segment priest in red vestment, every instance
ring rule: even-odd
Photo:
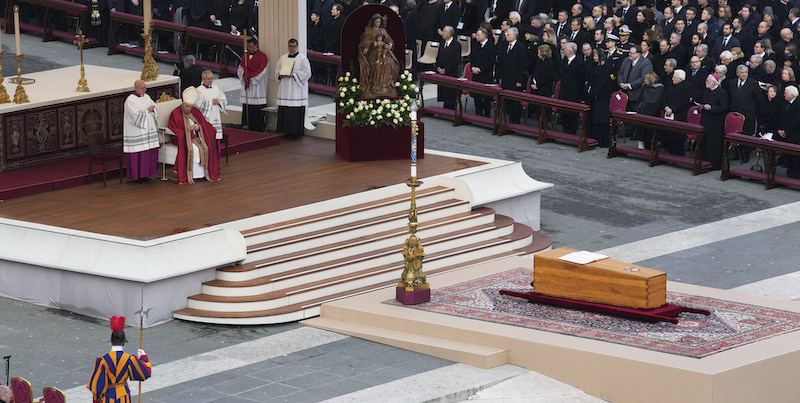
[[[242,120],[242,124],[247,126],[249,130],[259,132],[265,132],[266,128],[265,123],[265,118],[266,114],[262,109],[267,106],[267,82],[266,77],[268,59],[264,53],[259,50],[258,41],[252,36],[247,43],[247,52],[242,56],[242,60],[237,70],[237,74],[242,83],[242,87],[240,93],[240,100],[243,109]]]
[[[200,110],[193,106],[200,97],[195,87],[189,87],[182,94],[183,103],[172,111],[169,119],[168,126],[176,135],[178,146],[178,151],[174,167],[180,184],[193,184],[195,179],[204,178],[209,181],[216,181],[220,179],[219,170],[219,155],[216,148],[216,130],[203,116]]]

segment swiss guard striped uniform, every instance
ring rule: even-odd
[[[94,402],[103,403],[131,403],[130,392],[127,382],[128,380],[143,381],[149,378],[151,374],[151,365],[146,355],[142,355],[139,359],[123,352],[121,346],[112,346],[112,351],[97,358],[93,372],[87,387],[93,394]]]

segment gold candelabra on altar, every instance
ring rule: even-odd
[[[17,104],[30,102],[23,86],[23,82],[26,82],[31,79],[26,79],[21,76],[21,61],[25,54],[16,54],[15,56],[17,63],[17,76],[16,81],[17,85],[13,100]]]
[[[416,201],[416,189],[423,183],[417,180],[417,137],[418,133],[417,118],[417,102],[413,100],[410,107],[411,127],[411,179],[406,183],[411,189],[411,202],[408,216],[410,235],[407,239],[403,248],[404,268],[396,288],[396,299],[406,305],[414,305],[430,301],[430,287],[422,268],[422,261],[426,255],[419,239],[416,235],[418,224]]]
[[[141,75],[141,79],[144,81],[153,81],[157,79],[160,74],[158,67],[152,55],[153,50],[151,42],[152,38],[152,30],[149,25],[144,27],[145,31],[141,35],[144,40],[144,63]]]
[[[3,83],[5,79],[2,73],[2,58],[7,52],[0,50],[0,104],[8,103],[12,102],[5,87]]]

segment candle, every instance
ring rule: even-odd
[[[144,32],[148,35],[150,32],[150,27],[152,16],[152,8],[150,0],[144,0],[143,5],[144,27]],[[148,40],[150,39],[145,39]]]
[[[411,168],[411,177],[416,178],[417,176],[417,169],[416,165],[412,165]]]
[[[20,35],[19,12],[19,6],[15,4],[14,9],[14,15],[15,35],[16,51],[16,55],[21,55]]]

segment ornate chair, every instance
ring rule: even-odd
[[[65,403],[66,399],[64,394],[59,388],[53,387],[48,386],[48,387],[43,388],[43,397],[38,401],[41,403]]]
[[[735,112],[727,112],[724,125],[724,134],[731,133],[741,133],[744,125],[745,117],[741,113]],[[727,154],[735,146],[737,147],[737,151],[739,155],[739,159],[741,160],[741,151],[738,144],[731,143],[726,151]]]
[[[463,72],[462,73],[461,78],[472,81],[473,78],[473,74],[471,68],[471,63],[467,62],[464,66]],[[465,89],[461,91],[461,96],[466,96],[467,98],[463,104],[464,105],[464,109],[466,109],[468,99],[469,95],[469,91]]]
[[[621,91],[618,91],[611,94],[610,102],[609,107],[609,113],[620,110],[626,110],[629,98],[627,94]],[[614,121],[610,117],[609,126],[609,133],[612,133],[614,130]]]
[[[560,118],[560,113],[558,112],[558,108],[554,107],[551,110],[551,118],[547,120],[551,129],[552,129]],[[552,98],[559,99],[561,82],[560,80],[555,83],[554,90]]]
[[[699,125],[701,120],[702,115],[700,110],[698,106],[693,106],[688,109],[687,118],[687,122],[690,123]],[[687,134],[687,141],[689,141],[690,149],[694,146],[696,139],[696,135]]]
[[[32,388],[30,382],[23,378],[19,377],[15,377],[10,380],[11,387],[13,394],[15,403],[33,403],[33,397]]]
[[[89,151],[87,183],[89,185],[92,174],[92,165],[97,164],[102,165],[102,170],[103,186],[106,187],[106,177],[107,165],[117,165],[119,170],[120,184],[123,180],[123,160],[124,155],[122,150],[108,151],[103,151],[104,140],[102,131],[87,132]]]

